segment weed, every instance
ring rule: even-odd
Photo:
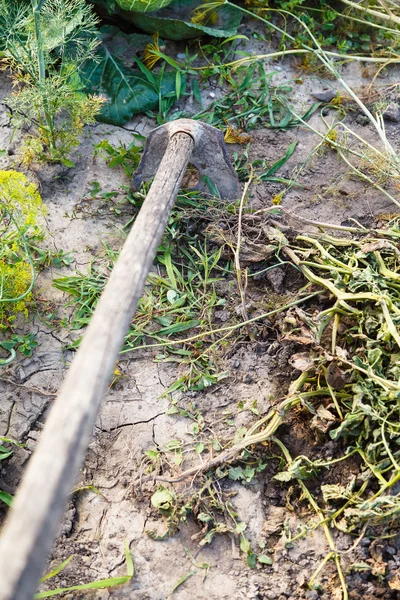
[[[327,49],[334,46],[343,54],[350,52],[379,55],[382,51],[388,54],[398,51],[400,44],[400,32],[396,18],[392,11],[393,19],[387,19],[388,23],[384,24],[387,16],[385,9],[371,12],[363,3],[356,3],[346,0],[342,1],[354,10],[350,10],[340,5],[333,8],[324,0],[274,0],[273,3],[262,0],[254,0],[246,3],[247,7],[258,14],[264,16],[267,11],[282,12],[287,16],[283,25],[289,34],[294,35],[294,46],[309,45],[310,39],[304,31],[298,29],[291,15],[299,17],[311,31],[322,47]],[[395,4],[391,10],[396,12]],[[284,37],[285,43],[288,37]]]
[[[166,233],[157,254],[158,273],[149,274],[147,285],[126,338],[122,353],[133,351],[151,341],[162,346],[162,351],[156,355],[155,360],[178,363],[180,371],[177,381],[167,390],[166,394],[185,389],[201,390],[220,380],[225,374],[218,371],[215,362],[215,349],[212,343],[199,341],[189,346],[170,344],[170,340],[178,341],[185,331],[207,331],[211,327],[213,311],[227,303],[225,299],[217,294],[215,285],[223,276],[226,264],[222,258],[222,248],[208,245],[198,230],[202,219],[212,219],[214,214],[221,214],[217,199],[203,197],[199,203],[200,193],[192,191],[180,194],[166,229]],[[76,308],[72,324],[72,329],[79,329],[87,324],[96,305],[118,253],[106,248],[108,261],[106,271],[95,263],[91,265],[88,273],[55,279],[53,283],[57,288],[73,296],[71,302]],[[141,193],[130,199],[139,208],[143,197]]]
[[[23,3],[0,0],[0,29],[5,45],[5,61],[13,73],[18,88],[6,101],[13,112],[12,120],[16,127],[26,125],[35,127],[37,134],[26,138],[22,151],[22,159],[28,164],[35,159],[61,162],[67,166],[73,166],[68,156],[72,149],[79,144],[78,137],[85,124],[92,123],[103,102],[100,97],[89,97],[84,94],[80,75],[84,63],[95,54],[98,43],[95,27],[97,21],[90,7],[82,0],[67,0],[63,2],[52,0],[31,0],[31,7]]]
[[[127,569],[127,573],[125,576],[115,577],[94,581],[88,583],[58,588],[38,593],[34,595],[34,600],[40,600],[62,594],[65,592],[74,591],[80,591],[102,589],[109,589],[126,583],[130,581],[134,574],[134,567],[132,557],[129,548],[128,541],[125,544],[125,560]],[[59,575],[71,561],[74,557],[74,554],[64,561],[49,573],[42,577],[40,583],[43,583]]]
[[[0,214],[1,218],[0,255],[0,328],[2,332],[12,330],[18,314],[28,317],[28,306],[32,298],[32,292],[35,276],[34,265],[29,244],[38,240],[41,236],[38,220],[43,211],[41,198],[35,186],[29,182],[23,174],[12,171],[0,171]],[[10,352],[10,358],[1,360],[1,364],[7,364],[12,361],[15,356],[15,349],[24,348],[24,353],[30,354],[27,350],[29,346],[29,341],[25,347],[22,338],[19,342],[15,337],[10,340],[1,342],[1,346]]]
[[[297,125],[299,121],[288,109],[286,99],[288,94],[292,93],[292,87],[286,84],[275,87],[272,83],[274,72],[266,73],[264,67],[260,61],[252,61],[254,63],[243,68],[239,66],[231,74],[228,81],[231,91],[222,98],[213,102],[205,109],[197,113],[193,118],[200,119],[215,126],[233,126],[237,129],[248,131],[260,126],[282,129],[286,129]],[[301,118],[306,121],[321,104],[315,102],[307,110]],[[231,67],[233,63],[227,63],[226,67]]]
[[[94,145],[95,157],[98,155],[108,161],[106,166],[113,168],[121,166],[128,177],[131,178],[133,172],[138,166],[140,158],[140,148],[135,144],[135,140],[127,147],[121,143],[118,147],[113,146],[106,140],[102,140],[102,141]],[[100,191],[99,187],[96,192]]]
[[[274,477],[283,484],[296,481],[318,520],[294,537],[304,536],[310,528],[323,527],[330,549],[308,584],[314,586],[323,567],[330,559],[335,563],[344,596],[347,592],[339,554],[332,537],[331,527],[336,527],[341,531],[364,534],[366,530],[393,534],[398,531],[399,502],[392,490],[399,480],[400,451],[398,446],[399,394],[398,354],[400,350],[399,254],[397,243],[400,237],[400,225],[397,217],[385,228],[364,233],[361,229],[354,239],[337,238],[327,233],[299,235],[290,243],[287,239],[280,252],[299,269],[310,284],[328,293],[330,300],[321,308],[314,304],[307,310],[292,309],[276,322],[286,339],[301,340],[306,334],[312,343],[302,360],[296,363],[302,374],[291,384],[286,398],[248,429],[240,432],[222,452],[187,469],[174,477],[151,474],[152,478],[171,485],[191,477],[189,496],[184,494],[184,506],[192,506],[191,499],[197,498],[204,485],[212,486],[225,477],[247,484],[265,467],[267,458],[261,448],[257,451],[255,446],[269,441],[277,447],[287,467]],[[327,436],[338,443],[339,457],[331,459],[300,456],[292,458],[287,448],[277,436],[278,428],[284,421],[286,414],[297,406],[302,406],[318,436]],[[315,477],[323,470],[348,459],[357,454],[361,460],[359,476],[345,486],[337,484],[323,485],[311,494],[305,482]],[[256,563],[253,553],[247,541],[239,543],[250,567]],[[218,505],[226,517],[230,507]],[[180,498],[174,496],[174,505],[182,507]],[[179,513],[174,512],[176,530]],[[198,478],[194,492],[193,475]],[[160,461],[156,467],[162,471],[163,467]]]
[[[2,463],[2,461],[6,460],[13,455],[13,450],[8,446],[23,446],[10,438],[0,437],[0,466]],[[0,491],[0,501],[7,505],[9,508],[11,505],[14,497],[10,494],[1,490]],[[4,445],[7,444],[7,447]]]

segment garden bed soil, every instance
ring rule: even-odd
[[[73,554],[74,558],[58,576],[47,583],[48,587],[69,586],[124,574],[124,543],[128,540],[136,571],[130,583],[114,589],[66,593],[65,599],[164,600],[172,596],[178,600],[294,599],[325,600],[342,598],[333,561],[329,561],[320,577],[321,590],[307,590],[307,582],[329,550],[321,527],[285,547],[281,539],[283,530],[297,531],[314,518],[307,503],[299,501],[295,491],[273,479],[278,463],[274,460],[246,486],[230,480],[225,488],[253,545],[263,544],[274,564],[249,569],[230,535],[218,535],[210,545],[198,546],[199,525],[189,518],[171,538],[158,542],[147,535],[148,530],[162,531],[166,525],[149,502],[155,488],[154,484],[132,485],[143,470],[144,452],[176,439],[192,443],[192,420],[176,414],[168,414],[169,401],[161,396],[178,375],[172,364],[154,362],[154,352],[124,354],[117,365],[122,375],[105,398],[81,472],[77,478],[77,487],[94,486],[101,494],[88,489],[73,494],[48,563],[49,570]],[[73,309],[64,307],[68,298],[51,286],[53,276],[76,269],[84,273],[106,243],[116,250],[123,242],[121,217],[108,214],[100,201],[91,201],[88,195],[92,180],[99,182],[102,193],[130,184],[122,169],[108,169],[102,158],[94,157],[93,144],[105,138],[112,144],[131,143],[133,130],[145,134],[155,125],[143,116],[120,128],[102,124],[89,128],[74,158],[75,168],[37,167],[24,171],[38,185],[47,209],[46,224],[49,233],[45,245],[73,253],[74,261],[70,269],[47,269],[41,273],[36,285],[36,294],[46,305],[48,314],[58,311],[66,326],[48,324],[50,319],[35,317],[32,327],[39,345],[31,358],[22,358],[0,372],[2,407],[0,413],[0,434],[24,442],[0,472],[0,488],[13,494],[36,445],[53,400],[74,353],[64,348],[77,335],[68,328]],[[269,340],[267,334],[264,343],[241,342],[220,358],[229,377],[207,390],[180,395],[179,406],[199,409],[216,438],[226,442],[233,437],[237,428],[254,422],[259,418],[248,409],[256,399],[258,411],[262,416],[285,391],[294,375],[288,361],[293,348]],[[281,206],[304,218],[347,225],[353,219],[368,225],[378,214],[395,212],[389,200],[351,174],[332,149],[328,148],[306,165],[299,178],[302,188],[291,188]],[[399,570],[400,538],[380,541],[361,540],[351,551],[355,538],[333,531],[352,599],[398,598],[387,582]],[[250,159],[265,158],[270,164],[282,157],[290,142],[298,141],[297,150],[281,171],[282,177],[289,177],[317,143],[316,136],[303,126],[284,131],[265,128],[251,131]],[[292,415],[278,433],[293,454],[311,454],[318,444],[329,457],[335,450],[332,441],[316,439],[304,417]],[[261,183],[252,187],[249,202],[253,209],[270,207],[272,198],[283,189],[279,183]],[[15,153],[22,135],[13,138],[5,106],[0,104],[0,146]],[[299,103],[308,104],[311,90],[324,85],[314,77],[303,77],[304,84],[294,89]],[[344,67],[342,72],[356,88],[370,82],[356,65]],[[349,122],[371,143],[377,140],[372,127],[356,124],[358,111],[349,112]],[[335,473],[336,481],[347,484],[358,465],[347,461]],[[267,298],[277,291],[266,277],[249,291]],[[400,148],[399,123],[387,123],[387,134],[394,147]],[[296,71],[293,62],[281,61],[279,77],[290,78]],[[14,156],[1,157],[1,168],[23,169]],[[4,72],[0,81],[0,95],[8,94],[10,83]],[[352,564],[373,564],[373,570],[352,570]],[[317,113],[310,121],[315,128],[322,127]],[[189,572],[190,576],[173,592],[174,586]],[[82,211],[82,198],[87,197],[88,211]],[[171,465],[170,476],[183,467]],[[176,490],[183,491],[190,482],[179,484]],[[331,482],[332,474],[328,471],[322,476]],[[230,151],[241,151],[240,146],[230,146]],[[285,287],[286,270],[279,284]],[[235,424],[226,425],[227,414]],[[202,460],[197,455],[184,461]],[[395,78],[398,74],[392,70],[388,77]]]

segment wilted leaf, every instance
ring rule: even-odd
[[[343,370],[339,366],[336,362],[331,362],[327,369],[326,378],[329,385],[335,390],[340,390],[345,386],[347,382],[347,378]]]
[[[398,591],[400,591],[400,574],[396,574],[394,578],[390,582],[389,580],[389,585],[390,589]]]
[[[316,414],[311,421],[311,426],[313,429],[317,429],[323,433],[327,432],[335,421],[336,421],[336,417],[328,410],[321,406],[317,408]]]
[[[291,356],[289,362],[293,368],[299,370],[303,372],[308,371],[314,367],[313,359],[308,352],[301,352],[303,353],[298,353]]]
[[[329,502],[331,500],[348,500],[352,495],[354,487],[355,482],[355,478],[353,478],[350,483],[346,486],[339,484],[327,484],[321,485],[321,491],[325,502]]]

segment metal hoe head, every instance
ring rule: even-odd
[[[180,119],[163,125],[155,129],[148,135],[143,155],[138,168],[133,175],[131,186],[131,191],[137,191],[142,183],[151,179],[155,176],[166,150],[169,141],[172,136],[181,132],[190,135],[194,140],[195,144],[194,149],[189,161],[197,170],[199,175],[199,182],[193,189],[209,192],[205,178],[209,178],[218,190],[222,199],[234,200],[240,197],[241,193],[238,177],[234,170],[226,148],[222,132],[211,126],[199,121],[188,119]]]

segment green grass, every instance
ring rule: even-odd
[[[208,242],[199,228],[226,210],[236,211],[235,205],[222,207],[221,201],[212,197],[206,198],[197,192],[181,193],[156,256],[156,272],[151,272],[131,326],[126,336],[122,354],[155,343],[160,348],[155,358],[164,361],[177,363],[181,375],[166,393],[184,389],[200,390],[220,380],[225,375],[218,370],[212,341],[205,339],[186,345],[169,344],[171,340],[179,340],[182,334],[205,333],[212,328],[213,312],[225,305],[227,299],[216,292],[216,282],[225,279],[231,268],[229,260],[221,259],[222,248]],[[72,329],[80,329],[88,324],[116,259],[119,253],[106,246],[103,259],[92,263],[87,273],[81,273],[55,279],[52,285],[73,297],[69,304],[74,306],[74,314],[71,324]],[[144,194],[130,200],[139,208]],[[79,345],[79,339],[72,347]]]

